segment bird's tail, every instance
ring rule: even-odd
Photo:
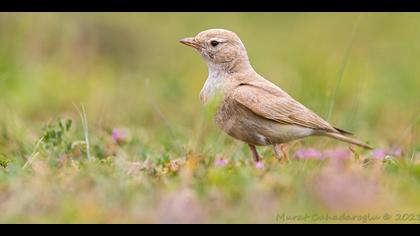
[[[374,149],[373,147],[358,140],[344,135],[339,133],[327,132],[329,133],[324,133],[323,135],[346,142],[354,144],[362,147],[368,149]]]

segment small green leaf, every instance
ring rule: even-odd
[[[2,154],[0,154],[0,166],[4,168],[8,168],[7,167],[10,161]]]
[[[67,119],[66,124],[66,130],[69,131],[72,125],[72,120],[71,119]]]

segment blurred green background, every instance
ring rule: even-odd
[[[402,147],[407,157],[418,156],[418,120],[420,109],[419,91],[420,87],[420,14],[412,13],[0,13],[0,154],[12,162],[8,173],[0,171],[0,189],[7,189],[10,196],[24,196],[9,205],[0,205],[0,209],[16,210],[0,219],[13,222],[24,220],[42,221],[87,222],[97,220],[110,223],[113,214],[122,214],[120,220],[127,220],[131,217],[117,211],[103,218],[102,212],[94,207],[103,194],[108,194],[110,204],[117,209],[138,205],[138,212],[130,212],[133,221],[153,221],[137,214],[149,206],[156,206],[146,197],[151,192],[160,194],[159,186],[166,186],[164,191],[179,189],[184,177],[160,182],[152,178],[142,189],[124,189],[120,181],[122,175],[107,181],[92,176],[111,176],[111,171],[89,167],[91,180],[101,187],[95,190],[81,189],[92,194],[83,195],[79,192],[72,192],[74,199],[67,198],[45,218],[31,218],[30,214],[23,216],[26,208],[12,208],[23,202],[29,203],[38,185],[24,184],[32,175],[21,175],[18,170],[27,160],[47,124],[59,117],[72,118],[77,131],[82,131],[78,113],[73,104],[83,104],[86,109],[95,156],[108,157],[110,150],[105,141],[113,128],[125,128],[133,138],[129,144],[116,151],[113,156],[127,156],[126,160],[137,161],[146,158],[161,160],[176,159],[191,151],[205,156],[209,152],[211,156],[231,154],[238,160],[247,159],[248,151],[239,143],[235,147],[239,152],[232,151],[233,141],[223,135],[226,146],[220,142],[220,133],[206,117],[198,98],[198,94],[207,76],[207,67],[196,52],[180,44],[178,40],[210,28],[225,28],[238,33],[247,49],[250,59],[257,72],[278,85],[298,100],[326,119],[332,106],[330,121],[336,126],[353,132],[361,139],[381,148]],[[243,184],[259,182],[248,168],[244,171],[238,169],[233,180],[228,173],[216,171],[209,180],[198,179],[194,194],[211,196],[199,186],[211,183],[232,194],[230,200],[238,199],[238,193],[247,188],[250,198],[254,185]],[[273,174],[268,183],[281,189],[291,183],[290,179],[295,177],[297,168],[303,171],[307,168],[295,163],[282,175]],[[413,167],[414,177],[399,187],[411,193],[405,209],[409,209],[418,193],[419,168]],[[247,201],[241,200],[234,206],[221,206],[234,212],[230,219],[252,221],[254,213],[244,211]],[[296,204],[299,210],[306,209],[311,204],[304,192]],[[56,202],[59,195],[49,191],[35,198]],[[337,142],[324,139],[309,139],[312,143],[338,145]],[[93,215],[84,215],[75,209],[91,206]],[[260,214],[254,220],[274,219],[274,215]],[[272,199],[274,205],[267,204],[265,210],[277,209],[279,202]],[[27,186],[26,195],[20,195],[18,189]],[[64,182],[56,179],[59,193]],[[55,219],[57,212],[65,212],[62,217]],[[11,185],[14,179],[20,179],[17,185]],[[81,132],[74,135],[83,140]],[[286,202],[292,199],[286,193]],[[168,187],[168,181],[176,186]],[[207,203],[214,202],[210,196]],[[87,206],[78,204],[87,201]],[[114,186],[119,186],[114,194]]]
[[[19,117],[23,122],[44,121],[63,112],[75,112],[72,102],[85,104],[90,119],[97,124],[103,122],[114,124],[133,125],[151,131],[162,128],[162,121],[155,109],[158,105],[168,122],[187,129],[195,122],[200,105],[198,95],[207,75],[206,66],[198,54],[178,43],[179,38],[190,36],[209,28],[225,28],[235,31],[241,38],[247,48],[252,63],[258,72],[281,87],[322,116],[326,117],[344,63],[345,67],[332,112],[331,121],[338,126],[355,132],[373,142],[393,142],[414,119],[419,111],[420,68],[417,64],[420,53],[420,15],[412,13],[180,13],[108,13],[97,14],[77,13],[2,13],[0,17],[0,103],[2,120],[9,116]]]

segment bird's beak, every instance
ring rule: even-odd
[[[194,48],[197,49],[198,49],[202,46],[194,39],[196,38],[190,37],[186,38],[184,38],[179,41],[181,43]]]

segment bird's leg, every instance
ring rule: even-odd
[[[287,147],[285,144],[274,144],[273,147],[275,154],[275,155],[279,160],[283,160],[289,161],[289,159]],[[280,151],[281,153],[283,155],[280,155]]]
[[[248,144],[249,147],[252,153],[254,161],[257,163],[260,162],[260,158],[255,146],[256,145]]]
[[[273,144],[272,147],[273,145],[274,156],[280,161],[282,160],[282,156],[281,156],[277,147],[277,144]]]
[[[287,162],[289,161],[289,157],[288,153],[289,154],[288,150],[288,146],[284,144],[279,144],[281,152],[282,152],[284,157]]]

